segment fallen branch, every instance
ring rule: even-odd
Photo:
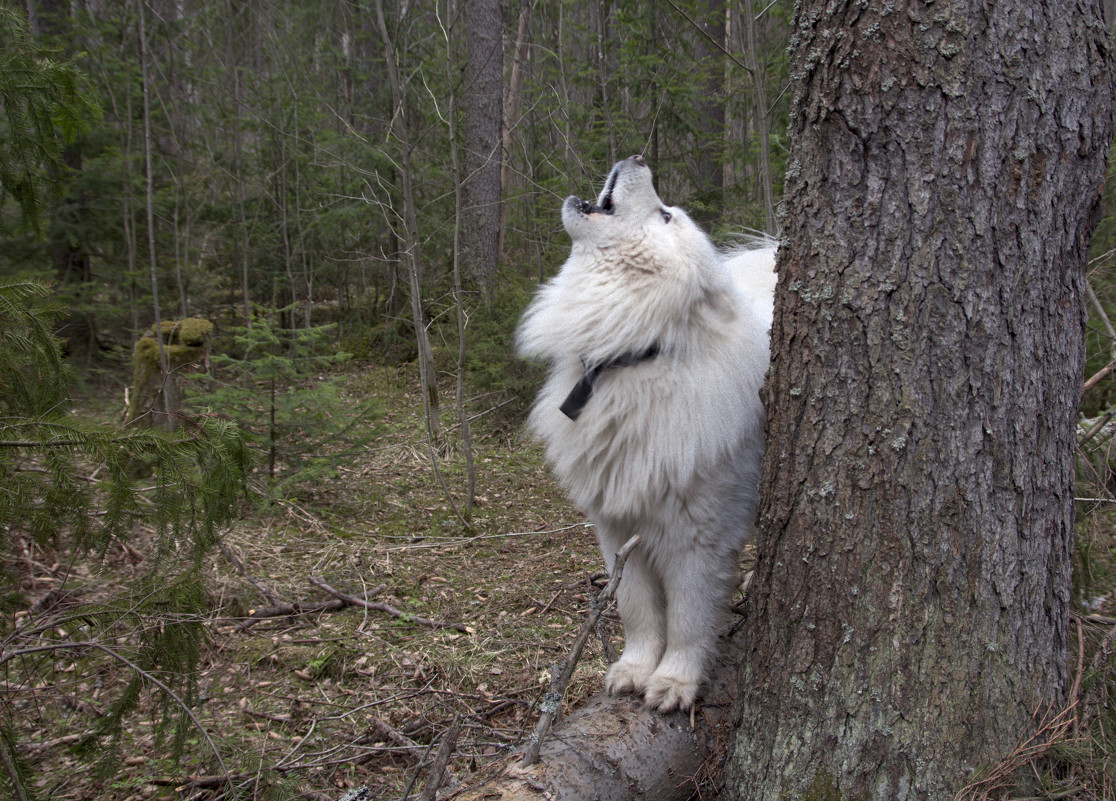
[[[236,626],[236,631],[246,631],[262,620],[278,617],[291,617],[328,611],[336,611],[346,607],[343,603],[337,600],[329,602],[305,605],[301,604],[280,604],[275,606],[260,608],[252,611],[250,615]]]
[[[387,604],[377,602],[373,603],[340,592],[331,587],[318,577],[310,577],[309,581],[333,596],[346,605],[359,606],[372,611],[379,611],[406,622],[431,628],[451,629],[464,633],[468,633],[467,627],[461,623],[450,623],[432,620],[400,610]],[[369,593],[373,595],[384,588],[384,584]]]
[[[541,708],[542,712],[536,728],[531,737],[528,749],[521,763],[521,767],[529,767],[537,762],[542,742],[559,711],[566,690],[582,651],[590,636],[595,632],[599,618],[610,602],[621,580],[625,561],[641,539],[639,535],[635,535],[626,542],[616,555],[612,578],[590,606],[590,612],[573,645],[561,671],[556,673],[552,679],[550,691],[545,695]]]
[[[436,794],[442,783],[445,772],[451,757],[461,730],[460,715],[455,714],[453,721],[443,737],[430,769],[428,782],[419,797],[419,801],[434,801]]]
[[[385,721],[378,717],[374,717],[371,722],[372,728],[377,736],[412,754],[420,754],[426,751],[428,747],[416,742],[410,738],[398,732]],[[371,739],[367,737],[361,740]]]
[[[250,628],[262,620],[277,617],[289,617],[337,611],[353,605],[372,607],[367,605],[367,601],[349,596],[343,596],[330,590],[327,586],[319,585],[335,596],[335,600],[313,603],[279,603],[273,606],[256,609],[236,626],[236,631],[244,631]],[[387,584],[380,584],[367,593],[366,598],[373,597],[386,589]],[[310,577],[310,582],[317,584],[314,577]]]
[[[273,606],[279,606],[280,603],[269,587],[260,582],[249,573],[241,560],[232,553],[223,540],[218,539],[218,546],[222,553],[229,562],[232,563],[239,573],[256,588]]]

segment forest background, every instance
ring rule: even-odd
[[[0,194],[0,273],[8,293],[49,284],[53,308],[20,294],[7,326],[49,326],[64,348],[20,338],[50,375],[73,374],[28,415],[55,426],[33,443],[6,433],[0,465],[23,488],[5,501],[0,634],[0,784],[17,797],[215,797],[232,790],[326,798],[330,789],[360,784],[402,796],[455,714],[471,722],[454,757],[458,774],[522,740],[550,660],[560,653],[598,567],[592,535],[551,484],[520,423],[540,371],[513,358],[511,333],[537,282],[554,273],[569,247],[557,211],[566,194],[594,194],[611,163],[636,152],[649,158],[663,199],[686,208],[723,244],[751,230],[776,234],[785,160],[791,3],[713,0],[365,2],[45,0],[0,5],[0,151],[30,130],[40,148],[20,155],[29,187],[7,176]],[[1116,223],[1110,186],[1091,264],[1090,383],[1082,411],[1082,521],[1076,601],[1095,627],[1078,633],[1093,655],[1111,635],[1113,531],[1106,504],[1114,489],[1109,463],[1114,335]],[[35,70],[50,70],[65,109],[39,128],[10,91]],[[304,601],[321,575],[367,601],[379,588],[390,623],[342,622],[336,594]],[[602,654],[577,684],[582,695],[596,687]],[[61,447],[59,414],[76,427]],[[5,420],[29,414],[8,398]],[[1111,713],[1095,736],[1110,743]]]

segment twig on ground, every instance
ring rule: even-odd
[[[333,596],[347,605],[359,606],[372,611],[379,611],[404,621],[431,628],[453,629],[462,633],[468,633],[467,627],[461,623],[450,623],[433,620],[402,611],[384,603],[373,603],[340,592],[329,586],[319,577],[310,577],[309,581]],[[382,590],[384,584],[372,591],[371,596]]]
[[[449,728],[444,735],[430,769],[427,783],[419,797],[419,801],[434,801],[435,796],[443,781],[444,775],[461,730],[460,715],[456,713]]]
[[[256,609],[236,626],[236,631],[245,631],[264,619],[279,617],[286,617],[336,611],[353,605],[375,608],[365,600],[343,595],[334,591],[311,576],[310,581],[335,596],[335,600],[313,603],[279,603],[273,606]],[[374,597],[384,590],[387,585],[383,583],[366,593],[366,598]]]
[[[14,801],[29,801],[29,797],[25,792],[20,779],[20,774],[10,752],[9,752],[7,743],[0,743],[0,762],[9,778],[9,786],[12,788]]]
[[[550,691],[545,696],[541,705],[542,713],[530,740],[530,744],[521,762],[521,767],[529,767],[537,762],[542,743],[560,709],[565,690],[571,678],[584,646],[596,628],[597,622],[613,596],[621,580],[624,564],[630,553],[640,543],[640,535],[635,535],[627,541],[617,554],[612,577],[590,608],[589,614],[571,649],[563,668],[552,680]]]
[[[346,607],[345,603],[339,600],[310,604],[278,604],[274,606],[256,609],[236,626],[236,631],[245,631],[263,620],[278,617],[289,617],[313,614],[320,612],[326,612],[337,611]]]
[[[371,724],[376,735],[411,753],[421,753],[429,748],[417,742],[397,731],[381,718],[377,717],[373,717]]]
[[[220,550],[227,560],[231,562],[240,574],[261,592],[262,595],[274,606],[281,606],[280,602],[268,587],[249,574],[242,561],[232,553],[223,540],[218,539],[218,545]]]
[[[1068,698],[1071,703],[1077,705],[1080,699],[1081,682],[1084,670],[1085,648],[1084,629],[1082,621],[1079,617],[1076,621],[1077,625],[1078,649],[1077,664],[1073,684]],[[1073,726],[1073,735],[1076,739],[1079,733],[1080,726],[1083,721],[1083,711],[1084,705],[1079,705],[1075,714]]]
[[[510,532],[510,533],[449,538],[423,537],[425,541],[419,544],[414,544],[394,546],[382,549],[386,552],[406,550],[441,548],[448,548],[471,544],[478,541],[494,539],[505,539],[558,533],[574,529],[592,527],[592,523],[579,523],[552,529],[542,529],[531,531]],[[380,535],[385,539],[390,539],[391,537]]]

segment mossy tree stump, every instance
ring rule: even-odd
[[[136,344],[134,352],[134,367],[132,389],[128,402],[126,423],[143,420],[149,425],[162,425],[168,428],[175,427],[173,412],[181,408],[182,394],[178,385],[178,377],[185,372],[206,369],[213,323],[200,317],[161,322],[162,339],[166,360],[166,371],[162,367],[156,330],[153,325]]]

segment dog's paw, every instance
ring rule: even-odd
[[[661,713],[667,713],[677,710],[685,711],[692,706],[700,688],[701,681],[669,674],[660,670],[653,673],[647,680],[644,691],[644,697],[647,705]]]
[[[605,676],[605,688],[609,694],[614,695],[629,693],[639,694],[643,692],[648,680],[655,666],[621,659],[611,665]]]

